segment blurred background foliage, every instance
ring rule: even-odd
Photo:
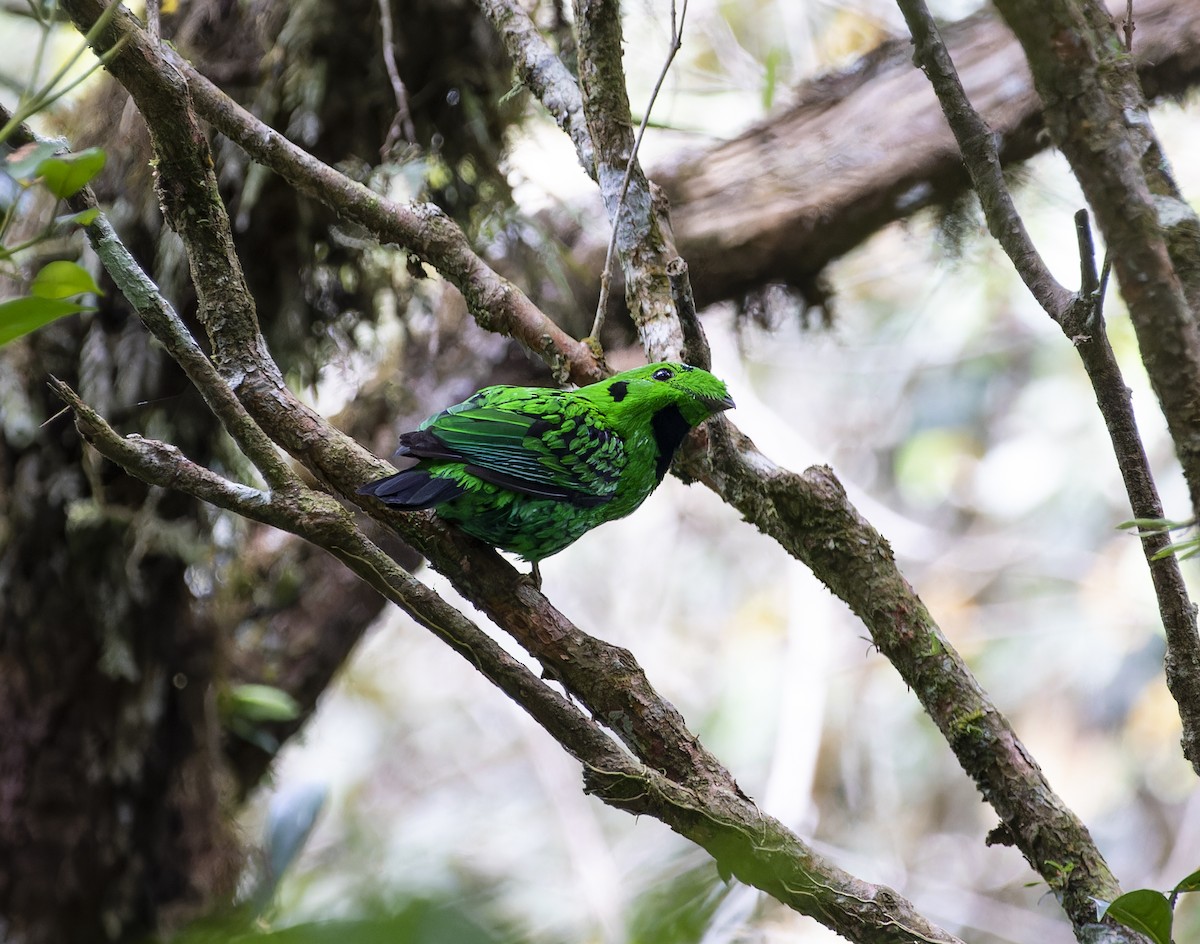
[[[1163,635],[1137,540],[1115,526],[1131,515],[1091,392],[1073,350],[1028,295],[970,205],[888,228],[830,268],[836,315],[829,326],[807,325],[799,302],[785,289],[762,292],[755,305],[718,304],[704,313],[715,365],[739,403],[733,419],[775,460],[791,468],[829,463],[863,513],[892,541],[903,570],[1066,801],[1088,825],[1124,888],[1167,888],[1200,865],[1200,790],[1179,749],[1179,721],[1162,679]],[[727,886],[705,855],[653,821],[630,819],[581,794],[578,766],[462,660],[400,613],[388,612],[371,631],[245,809],[240,828],[255,845],[273,797],[316,783],[328,796],[308,843],[254,923],[193,929],[185,940],[663,944],[739,941],[785,944],[836,940],[831,932],[738,885]],[[543,566],[546,594],[587,631],[632,649],[652,680],[756,800],[857,876],[896,887],[935,921],[978,944],[1066,944],[1073,937],[1052,896],[1013,849],[983,844],[996,819],[860,625],[808,572],[706,491],[671,479],[638,514],[591,535]],[[681,53],[664,87],[644,153],[647,166],[766,117],[802,79],[848,63],[903,27],[887,1],[691,0]],[[503,135],[502,180],[487,178],[466,151],[392,176],[396,186],[449,203],[481,242],[539,238],[524,214],[582,199],[590,186],[554,125],[521,98],[522,124]],[[361,349],[404,347],[437,301],[396,289],[406,276],[376,268],[380,284],[348,289],[378,323],[344,321],[345,297],[328,307],[340,319],[315,329],[331,342],[300,377],[330,412],[355,395],[371,364]],[[1084,204],[1062,159],[1047,153],[1025,167],[1016,197],[1040,249],[1065,285],[1078,278],[1071,214]],[[1106,310],[1169,517],[1185,515],[1187,495],[1116,293]],[[669,28],[660,3],[625,3],[630,98],[639,116],[664,56]],[[1185,195],[1200,197],[1196,101],[1193,96],[1153,111]],[[1177,942],[1200,941],[1200,907],[1184,898],[1176,927]],[[973,12],[972,2],[930,4],[947,20]],[[199,592],[211,592],[217,561],[193,572]],[[23,48],[11,18],[2,19],[5,49]],[[456,599],[440,576],[424,573],[441,594]],[[374,304],[382,284],[402,301]]]

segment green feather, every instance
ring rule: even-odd
[[[631,513],[657,487],[688,430],[734,404],[722,382],[706,371],[683,364],[659,363],[631,370],[574,391],[512,386],[490,386],[424,421],[416,432],[402,434],[397,455],[416,459],[412,467],[364,486],[359,491],[403,510],[435,507],[438,514],[474,536],[535,563],[565,548],[595,526]]]

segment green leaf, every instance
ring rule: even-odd
[[[1200,537],[1179,542],[1173,543],[1161,549],[1152,556],[1151,560],[1159,560],[1174,555],[1200,548]],[[1184,556],[1193,556],[1191,553]]]
[[[1200,891],[1200,870],[1197,870],[1180,881],[1173,889],[1172,894],[1175,895],[1182,893]]]
[[[39,298],[52,299],[61,299],[87,293],[103,294],[90,274],[80,266],[73,262],[60,260],[49,263],[39,271],[31,286],[31,293]]]
[[[100,212],[98,208],[93,207],[76,213],[62,215],[55,218],[55,224],[64,226],[68,225],[77,224],[81,226],[86,226],[92,223],[99,216]]]
[[[29,144],[15,150],[4,160],[4,171],[15,180],[30,182],[37,174],[37,169],[40,164],[52,156],[57,149],[57,145],[47,142],[38,142]]]
[[[1137,889],[1118,897],[1103,910],[1100,917],[1108,917],[1148,937],[1157,944],[1171,944],[1172,910],[1167,898],[1160,892],[1150,889]]]
[[[1178,521],[1166,518],[1135,518],[1119,523],[1116,528],[1122,530],[1137,528],[1141,531],[1156,533],[1174,530],[1192,525],[1195,521]]]
[[[93,147],[77,153],[51,157],[44,160],[37,166],[36,172],[46,187],[57,197],[66,198],[76,193],[89,183],[104,167],[107,157],[102,149]]]
[[[773,106],[777,90],[782,53],[780,49],[774,47],[767,54],[764,60],[764,82],[761,97],[763,112],[769,111]]]
[[[23,297],[0,304],[0,346],[1,346],[50,322],[64,316],[84,311],[95,310],[90,306],[58,299],[35,297]]]
[[[300,715],[300,706],[290,694],[276,687],[257,684],[242,684],[229,689],[225,701],[225,707],[228,714],[243,719],[254,721],[291,721]]]

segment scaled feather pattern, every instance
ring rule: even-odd
[[[491,386],[427,419],[416,431],[401,434],[396,455],[415,460],[407,469],[362,486],[358,491],[400,510],[436,509],[437,514],[484,541],[535,563],[560,551],[594,527],[632,513],[662,481],[676,451],[690,430],[711,416],[735,405],[723,382],[705,370],[684,364],[663,362],[637,368],[573,391],[519,386]]]

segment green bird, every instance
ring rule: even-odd
[[[636,368],[573,391],[523,386],[491,386],[425,420],[416,431],[401,434],[396,455],[416,460],[407,469],[362,486],[358,491],[402,510],[435,509],[438,515],[491,545],[514,553],[533,564],[533,580],[540,587],[539,561],[559,552],[596,526],[632,513],[663,480],[675,453],[690,430],[713,415],[735,406],[723,382],[707,371],[684,364],[663,362]]]

